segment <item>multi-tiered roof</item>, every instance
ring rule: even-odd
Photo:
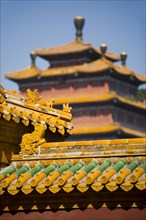
[[[99,49],[83,41],[82,30],[84,23],[84,17],[75,17],[76,37],[75,41],[57,47],[49,48],[37,49],[31,52],[31,66],[23,70],[6,74],[7,78],[16,82],[19,86],[20,92],[24,94],[28,87],[32,89],[38,89],[40,93],[44,98],[48,99],[48,96],[55,97],[55,103],[59,109],[61,104],[69,102],[73,108],[73,122],[75,126],[73,133],[74,140],[78,139],[83,140],[87,138],[87,134],[89,134],[91,138],[101,138],[141,137],[145,137],[145,110],[146,106],[144,103],[138,102],[137,97],[138,86],[146,82],[146,78],[142,75],[131,70],[126,65],[127,54],[123,52],[119,55],[107,51],[107,46],[103,43]],[[48,68],[44,70],[38,68],[36,62],[37,56],[48,62]]]

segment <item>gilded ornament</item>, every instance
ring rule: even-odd
[[[44,138],[45,133],[46,125],[40,124],[34,124],[34,131],[31,133],[25,134],[23,135],[21,145],[20,143],[21,149],[21,154],[30,154],[28,155],[36,154],[38,153],[38,149],[39,145],[47,141]]]

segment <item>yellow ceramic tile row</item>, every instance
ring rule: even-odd
[[[78,183],[75,188],[75,186],[70,183],[65,184],[63,187],[61,187],[57,184],[52,185],[48,187],[45,186],[45,184],[41,184],[34,187],[30,184],[27,184],[23,186],[20,188],[16,187],[16,185],[12,185],[7,188],[7,191],[12,195],[16,195],[20,190],[25,194],[30,194],[35,188],[37,192],[41,194],[46,192],[48,190],[53,193],[58,193],[62,188],[65,192],[69,193],[75,189],[76,188],[81,192],[83,193],[85,192],[91,187],[94,191],[98,192],[102,190],[102,189],[106,187],[111,193],[119,188],[123,189],[125,191],[129,191],[135,186],[136,186],[136,188],[140,190],[144,190],[146,189],[146,185],[144,181],[140,181],[135,184],[135,185],[130,182],[131,181],[127,181],[121,184],[122,185],[117,185],[115,181],[107,182],[109,183],[104,184],[99,181],[96,182],[95,182],[90,186],[88,184],[84,183]],[[0,185],[0,195],[4,194],[5,190]]]
[[[46,147],[51,148],[51,147],[53,148],[69,146],[86,146],[103,145],[122,144],[126,145],[131,144],[138,144],[136,143],[146,144],[146,138],[131,138],[129,139],[122,139],[106,140],[100,140],[86,141],[66,142],[58,142],[46,143],[42,144],[41,148],[48,148]]]

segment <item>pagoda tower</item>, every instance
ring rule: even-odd
[[[138,87],[146,82],[146,78],[130,69],[126,65],[127,54],[123,52],[119,55],[107,51],[107,47],[106,44],[102,44],[99,49],[83,41],[83,36],[82,32],[85,21],[83,17],[77,15],[74,20],[76,31],[76,39],[73,41],[67,44],[51,48],[36,49],[30,53],[31,65],[26,69],[19,71],[8,73],[4,76],[18,84],[20,93],[25,96],[28,88],[32,90],[38,89],[40,95],[47,100],[51,99],[53,96],[55,99],[55,106],[60,109],[63,103],[69,103],[72,108],[73,122],[74,126],[73,133],[70,140],[83,140],[123,138],[144,137],[145,135],[145,112],[146,104],[137,100]],[[36,57],[40,57],[48,62],[48,69],[42,70],[37,66]]]

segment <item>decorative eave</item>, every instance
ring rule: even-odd
[[[72,135],[82,135],[86,136],[88,133],[88,135],[95,134],[99,135],[101,134],[114,133],[119,132],[123,134],[129,135],[135,137],[141,137],[139,138],[143,137],[143,139],[146,135],[145,132],[143,132],[133,129],[123,126],[118,123],[111,123],[109,124],[105,124],[101,126],[87,127],[83,126],[85,127],[77,127],[73,129]]]
[[[135,78],[135,79],[139,85],[141,83],[146,83],[146,77],[140,74],[136,73],[132,70],[131,70],[124,65],[118,66],[108,60],[104,58],[97,60],[87,64],[84,64],[78,67],[77,72],[86,73],[97,73],[105,71],[110,71],[110,72],[114,71],[116,75],[117,74],[121,75]]]
[[[26,98],[19,94],[15,91],[11,91],[5,90],[1,87],[0,96],[0,116],[6,120],[7,121],[13,120],[16,123],[22,122],[27,127],[30,123],[34,125],[41,124],[47,127],[44,129],[48,129],[50,130],[54,133],[57,131],[63,135],[66,133],[70,134],[73,127],[72,123],[71,122],[72,117],[71,112],[71,106],[70,108],[68,103],[63,105],[63,110],[58,110],[53,107],[54,103],[54,98],[51,99],[47,102],[40,97],[38,92],[37,90],[31,91],[29,88],[27,91],[27,96]]]
[[[84,74],[91,74],[96,73],[98,74],[106,71],[108,75],[108,70],[110,73],[111,74],[113,72],[118,75],[120,76],[124,76],[133,78],[137,84],[146,83],[146,77],[135,72],[129,69],[125,66],[124,65],[118,66],[114,64],[110,61],[104,58],[102,58],[95,61],[88,63],[87,63],[80,65],[64,67],[56,68],[49,68],[46,70],[40,70],[39,68],[32,66],[21,71],[9,73],[5,75],[5,77],[16,82],[19,82],[23,80],[35,78],[50,77],[62,75],[66,75]]]
[[[30,66],[27,68],[19,71],[15,71],[10,73],[6,73],[5,76],[7,78],[13,81],[17,81],[15,82],[25,79],[29,79],[31,80],[33,78],[39,77],[41,73],[41,70],[35,66]]]

